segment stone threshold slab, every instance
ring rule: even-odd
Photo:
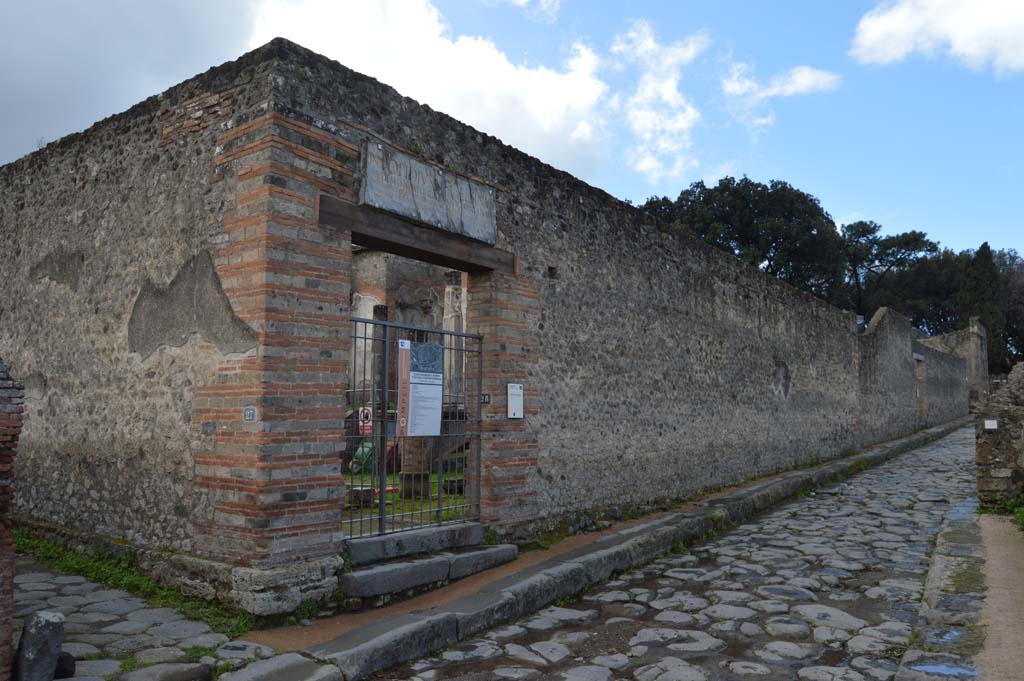
[[[900,454],[938,439],[971,422],[970,416],[921,431],[913,435],[873,446],[854,455],[809,468],[787,472],[741,486],[697,503],[691,510],[665,513],[595,535],[580,535],[584,541],[565,540],[563,551],[531,552],[495,571],[498,575],[478,574],[472,584],[453,585],[397,606],[395,610],[344,629],[344,633],[325,640],[316,634],[321,624],[290,631],[252,632],[246,639],[284,649],[298,650],[313,659],[338,666],[347,681],[356,681],[376,672],[428,654],[433,650],[447,646],[540,609],[560,599],[574,596],[588,587],[650,561],[679,544],[694,545],[715,531],[723,530],[800,493],[848,477]],[[322,630],[337,629],[326,620]],[[302,643],[289,646],[289,640]],[[466,592],[469,585],[477,590]]]

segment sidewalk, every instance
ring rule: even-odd
[[[614,527],[604,532],[573,537],[548,550],[528,553],[511,563],[426,595],[379,610],[324,619],[311,626],[253,632],[244,639],[283,650],[294,651],[340,668],[345,678],[351,681],[464,640],[480,632],[529,614],[566,597],[571,597],[617,573],[642,565],[680,545],[689,545],[802,492],[844,478],[908,449],[923,445],[967,424],[970,420],[961,420],[871,448],[852,456],[812,468],[784,473],[714,495],[683,511],[671,512]]]

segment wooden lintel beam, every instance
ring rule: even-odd
[[[319,224],[329,228],[351,231],[353,244],[468,272],[493,271],[515,273],[515,257],[512,253],[452,234],[448,234],[365,206],[355,205],[325,194],[320,194]]]

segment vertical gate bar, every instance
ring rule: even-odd
[[[476,493],[475,510],[476,520],[480,520],[482,516],[481,509],[482,485],[482,436],[483,432],[482,423],[482,405],[481,401],[483,380],[482,364],[483,354],[483,339],[475,339],[474,344],[477,351],[477,378],[476,403],[475,407],[476,413]]]
[[[439,459],[436,463],[437,477],[437,507],[436,522],[440,525],[442,517],[443,497],[444,463],[447,438],[444,431],[447,419],[445,419],[445,385],[442,377],[442,420],[440,434],[437,445],[431,448],[431,459],[436,454]],[[447,350],[446,345],[449,337],[442,333],[440,337],[442,348],[442,373]],[[433,479],[433,472],[431,471],[429,480]],[[449,433],[451,429],[449,421],[448,426]],[[448,407],[450,416],[450,403]],[[432,469],[434,463],[432,459]]]
[[[386,504],[387,470],[388,410],[388,404],[390,356],[390,343],[391,337],[390,326],[384,326],[384,345],[382,412],[382,422],[381,443],[376,453],[376,457],[380,471],[379,512],[379,534],[386,534]]]

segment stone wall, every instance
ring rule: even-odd
[[[419,153],[440,167],[466,172],[500,188],[497,199],[498,246],[514,253],[520,262],[517,290],[527,293],[506,317],[525,338],[505,345],[521,355],[504,358],[526,385],[528,417],[522,425],[499,418],[504,403],[493,404],[492,441],[510,443],[497,460],[502,474],[489,488],[505,522],[562,517],[583,510],[645,507],[747,477],[837,455],[844,450],[911,432],[936,419],[965,412],[964,400],[941,404],[942,390],[934,389],[930,416],[919,409],[913,343],[921,334],[893,314],[886,328],[857,337],[854,317],[746,266],[686,235],[664,231],[637,210],[458,121],[403,97],[387,86],[281,40],[268,46],[280,61],[272,107],[283,115],[335,129],[348,139],[382,139]],[[488,325],[474,327],[470,309],[469,329],[494,334]],[[503,383],[497,380],[491,393],[504,395]],[[476,288],[470,277],[470,305]],[[528,303],[535,290],[536,309]]]
[[[26,377],[28,419],[17,470],[25,481],[16,506],[23,517],[128,543],[143,550],[143,565],[205,597],[222,597],[260,614],[292,610],[304,598],[323,598],[337,583],[344,490],[337,450],[345,425],[354,280],[360,279],[348,229],[323,229],[318,220],[320,195],[356,202],[363,144],[380,139],[414,150],[440,169],[472,174],[497,187],[498,246],[516,255],[515,273],[474,272],[465,277],[465,325],[485,336],[480,380],[493,401],[483,408],[483,519],[526,530],[584,513],[642,510],[719,485],[817,460],[966,413],[962,360],[914,345],[921,337],[905,320],[884,312],[859,336],[855,318],[685,235],[657,226],[639,210],[379,83],[288,42],[278,40],[0,170],[0,249],[18,256],[0,263],[8,294],[0,303],[0,352],[17,362]],[[525,384],[525,420],[505,419],[505,385]],[[435,269],[412,277],[439,291]]]
[[[253,353],[256,335],[235,317],[211,265],[210,252],[222,239],[227,185],[210,182],[217,139],[227,115],[237,122],[263,105],[266,63],[209,72],[0,169],[0,251],[17,256],[0,260],[0,279],[5,286],[0,306],[0,352],[17,366],[26,387],[26,425],[17,466],[21,481],[15,509],[20,515],[146,547],[198,551],[194,524],[213,517],[208,494],[196,485],[194,454],[212,448],[216,433],[195,418],[197,387],[219,383],[237,358]]]
[[[980,414],[976,422],[977,437],[976,452],[978,494],[982,504],[995,504],[1024,494],[1024,365],[1018,364],[1010,374],[1006,382]]]
[[[987,331],[978,317],[972,317],[969,321],[967,328],[933,337],[922,339],[922,343],[937,350],[961,357],[966,361],[968,378],[970,404],[973,410],[981,409],[987,403],[992,390],[990,377],[988,371],[988,342]]]
[[[11,377],[9,365],[0,358],[0,679],[8,679],[11,672],[14,604],[13,600],[14,548],[10,511],[12,507],[14,494],[13,465],[22,426],[24,407],[24,387]]]

